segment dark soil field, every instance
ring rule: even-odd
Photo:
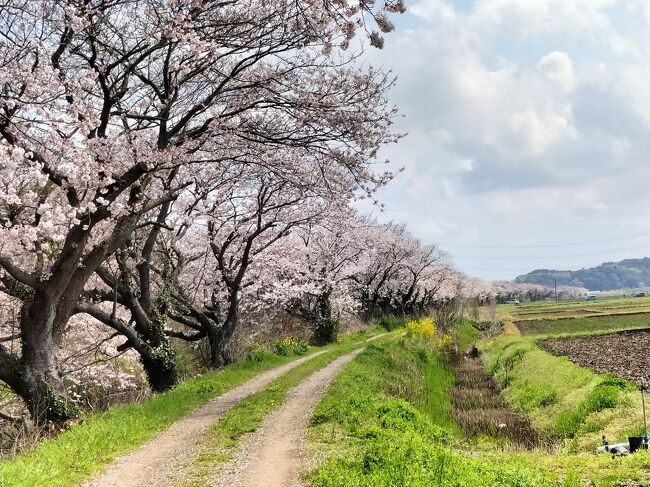
[[[575,337],[563,339],[546,340],[539,342],[540,346],[554,354],[566,356],[576,364],[587,367],[600,373],[608,373],[615,376],[637,382],[640,377],[648,378],[650,374],[650,330],[640,330],[638,331],[628,331],[609,334],[585,337]]]

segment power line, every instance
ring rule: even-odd
[[[493,271],[497,272],[499,271],[508,272],[527,273],[531,271],[531,267],[511,268],[495,267],[473,266],[461,266],[463,270],[476,271]]]
[[[640,246],[628,247],[608,250],[604,251],[575,254],[569,254],[557,256],[530,256],[526,257],[516,256],[472,256],[456,255],[452,254],[453,257],[457,259],[493,260],[523,260],[532,261],[542,259],[546,260],[551,259],[559,259],[581,257],[600,255],[604,255],[622,251],[635,250],[647,248],[650,248],[650,243]]]
[[[618,241],[627,240],[643,237],[649,237],[650,233],[644,233],[646,234],[641,234],[604,239],[578,242],[554,244],[526,245],[501,246],[489,245],[457,244],[459,243],[439,243],[440,246],[447,247],[467,248],[488,249],[531,249],[550,248],[569,247],[594,244]]]

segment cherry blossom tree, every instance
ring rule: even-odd
[[[189,230],[191,220],[186,216],[205,196],[206,187],[213,191],[229,188],[235,178],[241,177],[241,168],[236,164],[224,164],[219,170],[213,169],[210,174],[210,186],[205,183],[198,185],[199,191],[186,191],[175,203],[167,202],[158,209],[155,220],[135,230],[125,245],[118,250],[114,257],[96,269],[97,278],[85,289],[75,311],[90,316],[114,330],[127,340],[117,348],[120,352],[132,348],[139,356],[152,390],[158,392],[166,390],[175,384],[178,376],[172,349],[165,329],[174,285],[183,266],[175,265],[168,250],[174,246],[175,241]]]
[[[206,225],[209,258],[201,261],[201,265],[213,270],[199,281],[193,280],[184,285],[178,278],[172,296],[175,308],[172,318],[197,332],[190,339],[207,337],[210,349],[210,361],[213,366],[218,367],[230,362],[232,358],[229,348],[231,338],[239,322],[242,289],[256,285],[260,289],[261,279],[251,280],[250,268],[261,257],[263,253],[286,237],[293,229],[317,220],[337,206],[337,198],[347,199],[350,189],[332,174],[324,178],[320,171],[308,171],[298,181],[254,169],[242,172],[229,192],[219,192],[208,196],[202,203],[203,210],[194,209],[194,218]],[[174,249],[177,271],[193,259],[177,245]],[[210,300],[201,303],[191,297],[197,295],[197,286],[203,287]],[[291,153],[284,152],[274,155],[288,161],[291,157]],[[182,333],[170,333],[173,337],[188,338]],[[332,182],[336,184],[337,191],[331,191]],[[197,275],[194,269],[188,269],[191,275]],[[304,165],[305,159],[299,161]]]
[[[313,326],[313,341],[321,345],[335,341],[338,332],[340,316],[344,313],[352,314],[357,312],[360,304],[353,294],[352,279],[361,269],[359,265],[366,250],[365,242],[361,237],[361,229],[364,223],[352,210],[345,208],[311,225],[295,235],[291,247],[290,258],[294,267],[287,266],[292,270],[283,276],[283,285],[295,291],[286,305],[291,312],[296,313]]]
[[[292,260],[298,264],[293,274],[285,275],[285,281],[300,290],[299,298],[294,300],[292,308],[314,325],[315,342],[325,343],[335,338],[338,317],[342,312],[363,314],[367,320],[382,314],[399,314],[404,315],[430,312],[442,286],[450,276],[450,265],[446,256],[434,246],[423,245],[401,226],[391,224],[381,225],[371,218],[358,216],[351,211],[329,218],[294,237]]]
[[[63,1],[11,0],[0,5],[0,25],[4,34],[0,49],[0,258],[2,292],[20,301],[21,353],[0,346],[0,378],[25,400],[34,420],[62,422],[76,413],[67,401],[55,354],[67,322],[79,309],[83,290],[111,256],[127,246],[136,230],[161,223],[157,217],[185,191],[202,191],[198,184],[222,161],[248,161],[247,146],[284,146],[322,156],[321,163],[342,167],[368,193],[390,176],[375,173],[369,165],[380,145],[397,139],[388,130],[394,112],[383,95],[392,82],[384,73],[357,68],[331,48],[346,44],[366,18],[373,17],[381,30],[391,30],[385,12],[404,10],[399,2],[377,7],[370,1],[353,8],[336,2],[303,5],[299,2],[249,0],[245,5],[209,1],[151,0],[67,0]],[[155,307],[149,307],[147,322],[156,322]],[[166,342],[148,344],[158,354]],[[368,32],[375,45],[378,35]],[[123,332],[133,335],[131,326]]]
[[[367,249],[364,255],[363,270],[353,278],[357,286],[357,293],[362,304],[363,312],[368,320],[383,314],[391,314],[393,310],[393,301],[396,290],[402,282],[401,278],[406,268],[407,261],[412,258],[417,250],[417,245],[410,245],[410,237],[404,225],[397,225],[392,223],[380,225],[369,219],[367,224],[363,227],[365,231],[362,236]]]

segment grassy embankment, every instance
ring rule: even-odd
[[[481,346],[488,371],[495,375],[504,389],[503,393],[514,409],[529,416],[535,427],[550,437],[571,440],[564,443],[572,450],[591,450],[599,444],[603,434],[612,440],[626,438],[629,434],[638,432],[641,421],[640,397],[633,384],[596,373],[574,364],[568,358],[555,356],[537,347],[537,341],[549,338],[592,335],[650,327],[649,298],[621,298],[579,304],[597,310],[601,313],[615,313],[601,316],[578,316],[571,318],[557,318],[555,313],[576,306],[562,303],[537,303],[515,308],[506,306],[499,307],[499,312],[505,320],[514,320],[528,315],[528,320],[516,322],[523,336],[513,335],[483,342]],[[631,308],[644,310],[645,314],[620,314]]]
[[[319,464],[308,474],[308,482],[314,487],[407,485],[420,486],[578,486],[587,480],[598,486],[612,486],[619,479],[647,479],[644,469],[650,464],[650,455],[643,453],[613,461],[608,455],[599,456],[589,453],[550,454],[545,448],[529,452],[514,452],[493,443],[466,438],[453,423],[447,392],[453,383],[453,376],[436,349],[422,340],[405,338],[399,341],[370,346],[336,378],[312,419],[310,438]],[[557,391],[556,403],[558,419],[563,415],[561,405],[566,405],[565,413],[591,407],[603,397],[609,398],[614,387],[618,398],[620,385],[617,381],[599,386],[603,379],[568,362],[533,349],[509,371],[510,383],[506,395],[518,388],[512,386],[534,379],[538,385],[546,381],[549,388]],[[518,346],[506,344],[521,340],[530,346],[527,338],[509,337],[491,349],[492,356]],[[594,425],[608,413],[602,411],[586,415]],[[542,375],[536,366],[551,367]],[[571,391],[576,384],[583,384],[580,392]],[[563,396],[573,393],[573,399],[565,402]]]
[[[503,394],[514,409],[530,417],[534,426],[551,438],[568,440],[563,443],[566,449],[591,451],[600,444],[601,436],[605,435],[611,440],[625,439],[630,433],[638,433],[641,422],[640,396],[633,384],[597,373],[572,363],[568,358],[555,356],[537,347],[537,341],[549,338],[590,335],[650,327],[650,314],[612,315],[555,319],[547,317],[570,306],[562,303],[540,303],[517,308],[503,306],[498,309],[503,318],[514,320],[523,314],[531,314],[531,310],[538,310],[544,318],[517,322],[523,334],[500,337],[480,344],[488,371],[495,375],[503,389]],[[620,299],[583,303],[606,312],[613,309],[619,314],[621,309],[648,305],[647,298]]]
[[[463,445],[451,415],[451,403],[448,397],[437,401],[437,406],[432,408],[432,399],[441,395],[440,386],[447,390],[453,385],[453,376],[436,349],[420,339],[405,339],[398,341],[371,345],[336,378],[312,418],[310,440],[317,451],[315,456],[322,459],[319,464],[307,477],[308,484],[319,487],[408,485],[413,486],[493,486],[500,485],[537,486],[554,485],[554,475],[541,469],[522,465],[505,457],[495,462],[492,454],[472,455],[461,451]]]
[[[481,344],[488,371],[494,374],[502,387],[502,392],[513,409],[527,415],[531,420],[534,427],[552,439],[564,440],[565,449],[572,451],[592,451],[599,445],[603,433],[611,440],[622,439],[633,433],[638,433],[641,422],[640,396],[632,383],[595,373],[573,363],[567,358],[554,356],[538,347],[533,338],[521,336],[503,337]]]
[[[208,373],[180,384],[170,391],[156,396],[142,403],[118,406],[101,413],[87,415],[82,422],[73,425],[58,437],[43,441],[35,449],[0,464],[0,487],[72,486],[87,478],[115,460],[120,455],[135,449],[201,405],[250,379],[260,373],[291,361],[297,357],[293,354],[282,356],[258,350],[251,358],[234,364],[218,371]],[[357,333],[345,337],[342,344],[336,344],[325,348],[336,353],[358,345],[358,341],[380,332],[379,328],[365,333]]]
[[[494,374],[503,389],[503,395],[514,409],[528,416],[537,430],[561,447],[563,454],[552,460],[556,465],[575,466],[581,471],[581,464],[599,462],[602,475],[592,474],[596,479],[601,478],[602,485],[613,485],[614,479],[625,478],[642,478],[648,483],[648,474],[643,472],[649,461],[648,454],[637,454],[623,460],[607,463],[602,456],[595,460],[593,453],[604,434],[610,442],[623,441],[630,435],[640,434],[642,423],[641,397],[634,384],[589,370],[572,363],[568,358],[555,356],[538,347],[537,341],[550,338],[591,335],[650,327],[650,314],[623,314],[632,307],[648,312],[646,300],[626,299],[598,303],[599,313],[614,313],[601,316],[578,316],[568,319],[547,318],[557,311],[566,309],[567,305],[539,306],[541,318],[517,323],[524,335],[500,337],[480,344],[488,371]],[[506,313],[515,318],[525,313],[519,308]],[[565,455],[573,452],[585,452],[580,455]],[[639,300],[645,307],[639,308]]]

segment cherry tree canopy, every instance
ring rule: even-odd
[[[0,347],[0,378],[26,399],[35,420],[62,420],[73,414],[55,398],[63,393],[55,355],[68,319],[78,310],[78,301],[90,279],[114,253],[123,248],[138,229],[164,224],[172,203],[185,193],[208,194],[224,163],[254,164],[274,174],[298,180],[318,167],[323,174],[332,175],[331,188],[351,194],[355,187],[369,193],[391,177],[371,169],[379,146],[398,139],[388,131],[394,111],[383,96],[392,83],[385,73],[360,68],[339,50],[371,16],[381,30],[391,30],[384,12],[404,10],[398,2],[379,7],[368,1],[355,8],[339,2],[248,1],[235,3],[204,0],[68,0],[64,1],[12,0],[0,5],[0,84],[0,259],[2,291],[21,301],[21,354]],[[286,147],[288,160],[264,157],[268,151]],[[144,306],[151,323],[157,311]],[[376,33],[368,32],[375,44],[381,44]],[[305,168],[298,162],[309,160]]]

